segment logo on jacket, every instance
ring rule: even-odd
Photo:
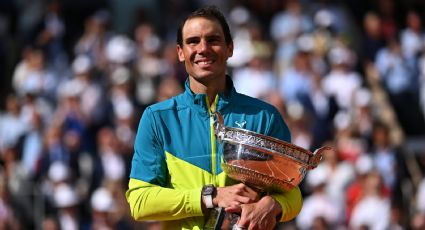
[[[244,128],[244,127],[246,123],[246,121],[235,121],[235,124],[240,128]]]

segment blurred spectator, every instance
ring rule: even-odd
[[[397,39],[392,39],[386,46],[377,53],[376,66],[379,72],[382,83],[385,88],[398,119],[404,131],[408,136],[421,134],[425,128],[424,118],[419,108],[419,97],[418,93],[419,89],[419,85],[417,71],[403,55],[403,51]]]
[[[363,18],[363,32],[364,32],[362,40],[363,45],[362,47],[362,51],[365,52],[363,60],[362,65],[373,62],[376,58],[376,55],[379,50],[385,46],[385,42],[383,36],[381,25],[382,24],[380,16],[374,12],[367,12]]]
[[[54,196],[55,206],[58,210],[57,217],[59,223],[60,229],[67,230],[75,230],[80,229],[84,226],[79,216],[78,208],[80,200],[78,196],[73,187],[67,184],[61,184],[54,188]]]
[[[11,204],[9,196],[7,187],[6,180],[3,169],[1,167],[0,170],[0,225],[2,229],[19,229],[18,219],[16,219],[13,208]]]
[[[21,117],[21,107],[20,102],[16,95],[9,95],[6,99],[6,109],[5,113],[0,114],[0,155],[4,154],[5,149],[10,148],[17,146],[20,138],[24,135],[27,130],[27,126],[23,121]]]
[[[22,164],[18,155],[18,151],[16,147],[11,147],[6,149],[5,148],[2,158],[4,165],[5,180],[3,181],[7,183],[7,188],[9,192],[9,200],[17,219],[20,221],[20,227],[25,228],[33,228],[35,224],[36,220],[33,219],[33,211],[35,207],[31,197],[32,193],[33,184],[28,180],[28,171]]]
[[[352,51],[346,46],[342,44],[332,48],[329,52],[328,57],[331,64],[331,68],[329,73],[323,78],[322,82],[322,86],[323,90],[328,97],[335,97],[336,102],[340,109],[345,110],[349,110],[353,105],[353,98],[356,91],[361,87],[362,83],[362,79],[359,74],[352,70],[352,66],[355,62]]]
[[[90,200],[91,207],[92,213],[92,221],[90,229],[95,229],[112,230],[117,229],[115,225],[115,221],[111,215],[115,210],[115,206],[113,198],[111,193],[105,188],[100,187],[94,191]]]
[[[372,157],[377,171],[381,174],[383,181],[384,185],[392,191],[395,189],[395,185],[397,178],[397,154],[395,146],[392,145],[390,139],[390,131],[388,127],[382,123],[376,121],[373,126],[372,141],[372,145],[370,151]]]
[[[314,227],[317,223],[321,217],[325,225],[331,228],[336,228],[338,224],[342,223],[343,217],[340,215],[344,212],[339,205],[332,200],[333,198],[326,193],[325,189],[327,183],[331,183],[333,182],[326,179],[327,176],[323,170],[316,173],[314,173],[314,178],[308,180],[308,184],[313,190],[312,194],[305,199],[303,205],[302,209],[300,213],[296,218],[296,222],[299,229],[315,229]]]
[[[372,133],[374,115],[373,114],[373,108],[371,91],[368,89],[363,87],[356,91],[354,97],[354,101],[352,110],[353,122],[353,127],[360,137],[366,140],[370,140]]]
[[[266,60],[262,57],[258,56],[254,56],[249,62],[248,66],[237,69],[234,71],[233,76],[234,85],[237,91],[243,94],[253,97],[259,98],[264,97],[268,93],[275,88],[276,82],[276,78],[270,69],[267,68]]]
[[[140,105],[148,105],[153,103],[155,99],[156,90],[161,77],[163,77],[167,71],[165,62],[159,56],[162,44],[161,40],[154,30],[153,25],[144,23],[137,26],[134,33],[135,33],[136,44],[138,52],[135,65],[137,76],[135,80],[136,86],[136,98]]]
[[[104,69],[106,65],[106,61],[104,53],[105,51],[105,47],[109,40],[111,36],[110,32],[108,31],[108,27],[110,16],[108,11],[104,10],[98,10],[93,14],[85,20],[84,28],[84,32],[75,44],[74,48],[74,52],[76,56],[81,55],[87,55],[91,60],[95,67],[99,69]]]
[[[104,174],[103,178],[97,178],[98,180],[101,179],[101,182],[105,185],[121,188],[125,173],[125,164],[122,157],[121,153],[117,152],[117,138],[115,134],[113,129],[105,127],[98,131],[97,140],[97,144],[98,154],[100,159],[100,163],[103,170]]]
[[[280,92],[282,96],[286,102],[300,101],[305,98],[309,95],[312,88],[312,80],[313,76],[310,59],[309,53],[299,50],[295,55],[293,60],[293,64],[284,72],[280,78]]]
[[[345,190],[348,185],[352,182],[355,176],[353,165],[339,159],[336,151],[326,151],[324,154],[324,160],[317,168],[313,170],[308,172],[306,179],[307,184],[313,184],[317,177],[325,177],[325,192],[326,196],[331,197],[334,204],[334,206],[338,206],[338,210],[345,210]],[[343,216],[339,217],[343,219]]]
[[[309,131],[310,126],[312,121],[311,118],[301,103],[297,102],[287,102],[286,105],[286,121],[291,131],[291,143],[306,149],[311,149],[312,145],[312,136]]]
[[[358,157],[355,163],[356,177],[354,181],[347,187],[346,194],[346,201],[347,205],[346,210],[346,219],[349,224],[352,214],[354,208],[364,195],[365,191],[365,187],[366,179],[369,173],[375,170],[374,163],[372,159],[369,155],[363,154],[362,156]],[[390,197],[390,189],[386,186],[382,186],[380,193],[383,197]]]
[[[28,131],[25,135],[22,140],[22,162],[24,167],[28,169],[29,175],[30,178],[34,178],[38,171],[38,164],[41,158],[43,150],[43,125],[41,115],[34,111],[34,113],[30,113],[31,117],[30,123],[28,123]]]
[[[397,3],[396,1],[392,0],[378,0],[377,3],[377,9],[379,14],[381,18],[381,25],[380,25],[383,36],[386,41],[387,41],[397,36],[399,23],[397,21],[396,12],[398,8]]]
[[[28,93],[34,94],[40,96],[47,98],[51,103],[55,102],[55,88],[59,82],[47,66],[45,55],[44,51],[40,47],[34,46],[29,46],[24,49],[23,54],[22,53],[23,58],[18,64],[15,68],[12,79],[14,88],[18,95],[22,96]]]
[[[376,171],[371,171],[366,177],[364,182],[363,195],[362,197],[354,207],[352,213],[351,220],[350,218],[349,226],[355,229],[365,226],[372,230],[379,230],[388,229],[390,222],[390,201],[386,196],[381,195],[381,191],[383,184],[381,175]]]
[[[416,200],[415,205],[415,212],[411,222],[412,228],[416,230],[425,228],[425,178],[423,178],[420,183],[418,187],[417,193],[415,195]]]
[[[181,93],[182,91],[183,93],[183,89],[180,85],[178,81],[174,78],[166,78],[162,80],[158,88],[157,97],[156,101],[162,101],[168,99]]]
[[[303,33],[308,32],[313,29],[313,24],[312,20],[304,10],[302,5],[299,0],[291,0],[285,2],[284,9],[280,12],[273,16],[271,23],[270,30],[271,36],[277,45],[276,58],[277,65],[279,70],[285,70],[290,63],[295,52],[296,44],[295,46],[296,37]]]
[[[400,34],[400,42],[403,56],[407,61],[409,65],[414,65],[415,60],[417,56],[421,50],[423,46],[425,35],[422,29],[422,22],[419,14],[415,10],[411,10],[407,12],[406,19],[406,24],[407,28],[403,29]]]
[[[254,40],[253,35],[256,36],[251,32],[253,32],[252,28],[257,31],[261,29],[259,25],[258,26],[256,20],[254,17],[246,7],[238,5],[233,8],[229,14],[229,22],[232,26],[234,45],[233,55],[229,58],[228,63],[229,66],[235,68],[240,68],[247,65],[254,56],[255,54]],[[269,51],[266,46],[263,52],[267,52]]]
[[[61,74],[61,72],[66,70],[68,62],[68,58],[65,49],[64,44],[65,26],[64,21],[62,18],[60,8],[61,8],[61,4],[59,0],[51,0],[47,2],[47,3],[43,18],[37,32],[36,39],[36,44],[44,49],[46,53],[46,61],[48,65],[52,68],[55,74]]]

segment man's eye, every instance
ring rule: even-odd
[[[219,40],[221,39],[214,37],[210,38],[208,40],[209,43],[213,43],[221,41]]]
[[[187,39],[186,44],[197,44],[198,42],[198,41],[194,39],[192,40],[188,40]]]

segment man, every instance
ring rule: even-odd
[[[241,183],[238,184],[226,177],[220,166],[223,156],[216,151],[216,141],[213,129],[213,112],[218,111],[223,115],[226,126],[235,126],[244,124],[243,128],[284,140],[291,141],[288,128],[275,108],[259,100],[237,93],[229,76],[226,75],[226,61],[233,53],[233,43],[227,22],[222,14],[214,7],[207,7],[195,11],[184,20],[177,33],[177,49],[179,60],[184,63],[189,76],[185,86],[185,92],[171,99],[151,106],[146,109],[141,119],[135,142],[135,150],[129,184],[129,189],[126,194],[133,217],[137,220],[162,220],[164,229],[203,229],[206,214],[214,207],[223,207],[229,212],[238,212],[242,214],[237,226],[249,229],[272,229],[277,221],[286,221],[295,217],[301,209],[302,198],[298,188],[279,194],[272,194],[259,197],[256,191]],[[213,192],[207,193],[212,188]]]

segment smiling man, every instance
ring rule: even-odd
[[[298,187],[290,191],[262,196],[248,186],[229,179],[220,167],[223,157],[217,150],[213,127],[213,112],[218,111],[223,115],[225,126],[236,127],[243,123],[246,129],[290,142],[290,133],[283,119],[274,107],[262,101],[235,92],[231,78],[226,73],[226,61],[233,53],[233,42],[228,25],[224,17],[216,7],[204,7],[190,14],[182,23],[177,32],[177,52],[180,61],[184,63],[188,76],[185,87],[185,92],[173,98],[148,107],[142,116],[137,134],[128,190],[126,194],[132,215],[137,220],[163,220],[163,229],[203,229],[206,217],[211,210],[218,207],[223,207],[229,212],[237,212],[241,215],[238,225],[241,229],[273,229],[277,221],[288,221],[295,217],[301,209],[302,198]]]

